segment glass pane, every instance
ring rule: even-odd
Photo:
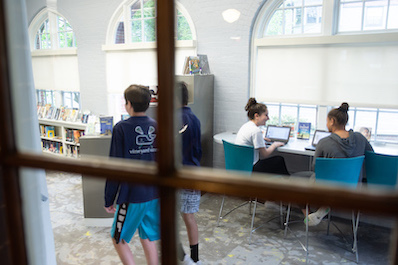
[[[72,108],[72,105],[71,92],[64,92],[63,95],[63,106],[66,108]]]
[[[297,110],[298,110],[297,106],[288,106],[282,105],[281,114],[281,125],[285,126],[289,126],[292,128],[291,132],[291,136],[293,136],[295,135],[295,131],[297,118]]]
[[[312,5],[321,5],[323,4],[323,0],[304,0],[304,4],[305,6]]]
[[[71,93],[73,94],[73,99],[72,104],[73,106],[71,107],[78,109],[80,109],[80,93],[76,92]]]
[[[44,21],[40,28],[40,33],[48,33],[49,31],[49,21],[48,19]]]
[[[266,31],[264,35],[265,36],[279,35],[283,34],[283,27],[282,29],[283,23],[283,11],[281,10],[276,10],[267,26]]]
[[[362,10],[362,3],[352,3],[348,4],[342,4],[340,7],[339,32],[349,31],[357,31],[361,30]]]
[[[60,48],[62,48],[66,47],[66,34],[64,33],[60,33],[58,34],[59,36],[59,44]]]
[[[180,40],[192,40],[192,35],[190,27],[185,17],[183,16],[178,16],[177,19],[177,39]]]
[[[67,31],[71,31],[72,29],[72,28],[68,22],[66,20],[66,29]]]
[[[142,11],[140,10],[132,10],[131,13],[131,19],[141,19],[142,13]]]
[[[62,17],[58,17],[58,31],[63,31],[67,30],[65,28],[65,22],[63,18]]]
[[[155,8],[145,8],[143,11],[144,15],[144,19],[145,18],[155,17],[156,16],[155,12]]]
[[[267,125],[279,125],[279,105],[275,105],[267,104],[266,103],[268,111],[269,119],[266,124]]]
[[[390,0],[389,13],[388,19],[388,23],[387,28],[390,29],[397,29],[398,27],[398,0]]]
[[[284,6],[287,7],[296,7],[300,6],[301,8],[303,1],[304,0],[287,0],[284,2]]]
[[[132,42],[141,42],[142,40],[142,21],[140,20],[134,20],[136,21],[132,21],[131,26]]]
[[[357,111],[356,116],[355,127],[355,131],[359,131],[363,133],[367,138],[368,136],[370,141],[371,137],[373,132],[374,133],[376,122],[377,112],[375,111]],[[368,128],[366,132],[364,128]]]
[[[155,1],[153,0],[144,0],[144,8],[153,7],[155,7]]]
[[[322,14],[322,7],[308,7],[310,8],[305,8],[305,15],[304,13],[305,18],[304,29],[304,33],[319,33],[321,32]]]
[[[145,37],[144,41],[147,42],[151,42],[156,40],[155,23],[156,23],[155,19],[146,19],[148,20],[144,20],[144,31]]]
[[[386,25],[387,7],[388,2],[385,0],[381,1],[369,2],[367,2],[365,4],[364,25],[363,30],[370,30],[385,29]]]
[[[285,12],[285,34],[301,33],[302,13],[302,8],[296,8],[294,9],[286,9]]]
[[[131,5],[131,10],[137,10],[141,9],[141,0],[137,0],[134,4]]]
[[[53,104],[53,100],[52,91],[46,91],[46,103],[49,104]]]
[[[122,21],[120,22],[119,23],[119,24],[117,28],[115,39],[115,44],[121,43],[125,43],[124,28],[124,22]]]
[[[40,45],[40,35],[38,34],[36,34],[35,43],[35,47],[36,49],[40,49],[41,48]]]
[[[299,122],[307,122],[311,123],[311,129],[310,133],[313,134],[317,126],[316,121],[317,111],[315,107],[311,108],[304,107],[300,107],[299,118]]]
[[[53,96],[54,100],[53,103],[54,101],[54,106],[59,108],[60,107],[62,106],[62,92],[60,91],[53,91]]]
[[[72,47],[74,46],[73,42],[74,36],[73,32],[68,32],[66,33],[67,41],[66,46],[68,47]]]
[[[392,121],[397,121],[398,119],[398,112],[384,112],[380,111],[378,121],[377,136],[377,140],[380,141],[391,141],[398,142],[398,123]]]
[[[354,117],[355,115],[354,108],[350,108],[350,110],[348,112],[348,116],[349,118],[345,128],[346,130],[353,129],[354,129]],[[337,105],[336,107],[338,107]],[[335,108],[334,106],[333,108]]]

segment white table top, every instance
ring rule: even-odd
[[[303,140],[294,138],[290,138],[289,143],[284,146],[278,148],[277,150],[280,152],[302,155],[313,156],[315,152],[313,151],[305,150],[305,147],[311,145],[311,140]],[[398,155],[398,144],[384,143],[379,143],[371,142],[372,147],[373,147],[375,152],[378,153],[392,155]],[[236,136],[236,132],[223,132],[213,136],[214,141],[217,143],[222,144],[222,140],[226,140],[226,141],[234,143]]]

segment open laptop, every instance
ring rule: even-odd
[[[331,132],[323,130],[316,130],[313,137],[312,142],[313,143],[309,146],[305,147],[305,150],[315,151],[316,147],[316,146],[321,139],[326,137],[330,135],[331,133]]]
[[[282,142],[285,144],[287,144],[289,140],[291,128],[290,126],[282,126],[272,125],[268,125],[267,128],[266,135],[265,133],[265,138],[267,138],[271,141],[266,141],[266,144],[269,145],[273,143],[274,142]]]

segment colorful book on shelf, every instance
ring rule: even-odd
[[[307,122],[299,122],[297,132],[297,139],[303,139],[308,140],[310,137],[311,127],[311,123]]]
[[[195,57],[191,57],[189,61],[189,73],[192,74],[198,74],[200,71],[199,61],[199,57],[193,56]]]
[[[79,130],[73,130],[73,140],[75,143],[79,143],[79,140],[81,136],[83,131]]]
[[[56,108],[56,110],[52,118],[53,119],[58,120],[59,118],[60,112],[60,108]]]
[[[65,111],[62,117],[62,120],[65,121],[70,121],[70,117],[71,109],[67,108],[66,110],[65,108]]]
[[[46,137],[50,138],[54,138],[55,136],[55,127],[53,126],[46,126],[45,129],[46,134],[45,132]]]
[[[69,142],[72,142],[73,140],[73,130],[71,129],[65,129],[65,140]]]
[[[51,106],[50,104],[46,104],[42,109],[42,112],[41,116],[42,118],[46,118],[48,112]]]
[[[183,74],[198,74],[200,71],[200,64],[199,66],[200,61],[198,56],[187,56],[185,59],[183,69]]]
[[[100,119],[100,135],[110,135],[112,134],[113,126],[113,116],[101,116]]]

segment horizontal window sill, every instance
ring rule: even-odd
[[[141,43],[120,44],[112,44],[102,45],[102,50],[105,51],[117,51],[136,50],[149,50],[153,49],[154,51],[157,47],[157,43],[155,42],[139,42]],[[175,47],[178,48],[195,48],[196,46],[196,40],[185,40],[181,41],[176,41],[175,43]]]
[[[342,44],[369,43],[385,43],[398,42],[398,33],[381,33],[367,34],[345,35],[321,36],[298,37],[292,36],[286,36],[270,37],[255,39],[254,45],[258,47],[267,46],[283,46],[306,45],[319,45]]]
[[[67,48],[63,49],[50,49],[36,50],[32,50],[31,53],[32,57],[49,56],[66,56],[77,55],[77,48]]]

